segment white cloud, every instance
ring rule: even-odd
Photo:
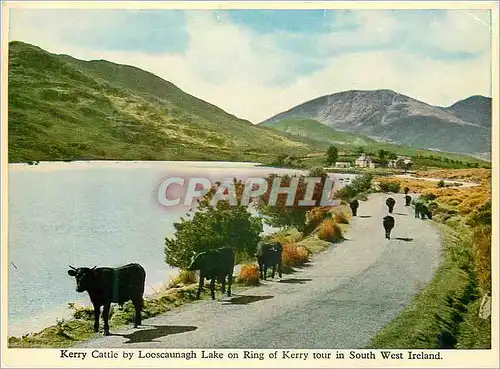
[[[464,52],[484,52],[490,48],[490,20],[489,11],[457,10],[447,12],[443,20],[437,19],[430,23],[426,33],[426,38],[429,43],[442,49],[447,51]]]
[[[270,81],[295,69],[296,65],[304,56],[277,49],[277,35],[257,35],[247,28],[235,25],[223,18],[218,21],[214,17],[198,12],[186,16],[190,38],[187,50],[182,54],[149,54],[138,52],[107,52],[85,49],[73,43],[62,42],[60,36],[66,27],[71,27],[71,21],[59,22],[52,17],[44,27],[40,27],[40,19],[18,17],[12,28],[13,38],[36,44],[52,52],[69,54],[81,59],[105,59],[118,63],[133,65],[151,72],[175,84],[185,91],[218,106],[231,113],[254,122],[258,122],[300,103],[322,95],[353,89],[391,89],[434,105],[448,105],[474,94],[490,95],[490,54],[484,51],[489,39],[484,36],[484,25],[476,19],[484,20],[484,13],[471,16],[461,13],[448,14],[442,22],[429,24],[429,33],[422,31],[422,37],[432,37],[432,46],[442,48],[447,51],[483,51],[481,58],[458,60],[440,60],[408,54],[401,49],[360,51],[326,57],[322,61],[326,67],[315,72],[299,76],[286,85],[272,85]],[[356,16],[365,26],[349,31],[311,38],[311,46],[332,48],[349,45],[368,45],[372,42],[389,41],[405,28],[405,24],[391,14],[384,12],[359,12]],[[80,25],[92,25],[92,19],[79,18]]]

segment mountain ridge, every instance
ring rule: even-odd
[[[351,135],[326,127],[328,131],[321,131],[322,123],[314,123],[319,134],[304,134],[302,125],[295,124],[294,130],[282,131],[263,125],[255,125],[195,96],[188,94],[172,83],[134,66],[118,64],[104,60],[83,61],[64,54],[53,54],[37,46],[14,40],[9,45],[8,76],[8,162],[23,162],[55,160],[205,160],[252,161],[272,165],[278,156],[306,157],[310,154],[319,155],[340,137],[350,147],[356,142],[371,145],[371,139],[363,135]],[[429,155],[430,151],[423,150],[421,155]],[[397,150],[407,150],[400,145]],[[446,154],[450,159],[457,156]]]
[[[420,148],[436,148],[444,151],[468,154],[491,154],[491,98],[476,95],[460,100],[448,107],[435,106],[415,99],[388,89],[378,90],[350,90],[321,96],[297,105],[281,113],[275,115],[259,123],[259,125],[270,127],[276,122],[282,119],[299,117],[317,120],[321,123],[337,130],[365,134],[373,138],[384,139],[388,141]],[[436,132],[448,138],[444,140],[436,139]],[[434,133],[426,138],[425,131]],[[474,110],[470,107],[474,103]]]

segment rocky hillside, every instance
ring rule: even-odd
[[[265,126],[271,127],[282,119],[296,117],[314,119],[334,129],[365,134],[373,138],[415,147],[444,151],[470,154],[487,158],[491,152],[491,99],[480,96],[465,99],[447,108],[443,107],[433,106],[390,90],[359,91],[353,90],[325,96],[303,103],[287,111],[274,116],[261,123]]]

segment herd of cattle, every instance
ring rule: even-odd
[[[432,219],[432,213],[428,207],[424,203],[420,201],[415,201],[415,218],[426,219],[424,218]],[[390,239],[391,232],[395,225],[395,221],[393,216],[388,215],[383,218],[383,225],[385,232],[385,238]],[[389,213],[393,214],[394,207],[396,203],[395,199],[391,197],[386,199],[385,205],[387,205]],[[409,190],[408,186],[404,188],[405,198],[405,206],[410,206],[412,198],[408,194]],[[355,207],[357,211],[358,204],[356,199]],[[355,211],[353,209],[353,215],[355,215]],[[351,202],[351,208],[353,206]]]
[[[102,314],[104,323],[103,332],[105,336],[109,335],[109,314],[111,303],[117,303],[121,306],[128,301],[132,301],[135,309],[134,329],[141,324],[141,312],[143,305],[143,297],[145,286],[146,272],[141,265],[133,263],[116,268],[104,267],[84,268],[86,267],[76,268],[70,265],[69,275],[76,278],[76,292],[82,292],[87,291],[94,309],[94,331],[98,332],[101,306],[103,307]],[[233,276],[235,253],[234,249],[230,247],[223,247],[214,250],[210,250],[196,254],[192,258],[188,270],[200,272],[197,298],[199,298],[204,285],[205,279],[210,280],[210,289],[211,299],[215,299],[215,282],[220,281],[222,294],[226,292],[226,277],[227,279],[227,296],[231,297],[231,288]],[[272,277],[274,278],[276,269],[280,278],[282,277],[282,259],[283,245],[279,242],[260,242],[257,248],[256,258],[259,266],[260,278],[265,280],[268,268],[272,268]],[[415,202],[415,217],[432,219],[432,215],[427,206],[420,202]],[[388,215],[383,218],[383,226],[385,230],[385,236],[388,240],[395,223],[393,216]],[[358,199],[349,203],[353,216],[357,216],[359,205]],[[390,197],[385,201],[390,214],[392,213],[396,202],[394,198]],[[404,188],[405,196],[405,206],[410,206],[411,198],[408,194],[409,188]]]

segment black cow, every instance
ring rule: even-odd
[[[387,205],[389,209],[389,213],[392,213],[396,202],[394,198],[390,197],[386,200],[386,205]]]
[[[406,195],[405,198],[405,206],[410,206],[412,198],[410,197],[412,196]]]
[[[407,195],[408,194],[410,189],[407,187],[405,187],[404,190],[405,195]]]
[[[423,205],[422,203],[417,201],[416,203],[415,201],[415,209],[414,207],[415,213],[415,218],[419,218],[420,214],[421,206]]]
[[[359,203],[357,199],[353,200],[350,204],[350,207],[352,211],[353,216],[356,216],[357,214],[357,210],[359,206]]]
[[[122,305],[127,301],[131,300],[134,305],[135,311],[135,318],[134,329],[141,324],[141,312],[143,305],[143,297],[145,286],[146,273],[144,269],[140,264],[132,263],[117,268],[103,267],[85,268],[87,267],[76,268],[70,265],[69,275],[75,277],[77,285],[76,292],[82,292],[87,291],[94,308],[94,331],[98,333],[99,327],[99,319],[101,306],[103,306],[104,333],[105,337],[109,335],[109,326],[108,322],[110,306],[112,302]]]
[[[432,213],[425,204],[421,204],[419,212],[420,212],[421,219],[425,219],[426,216],[428,219],[432,219]]]
[[[221,291],[225,294],[226,280],[226,276],[228,279],[228,285],[227,296],[231,297],[231,289],[235,257],[235,253],[233,248],[229,247],[224,247],[216,249],[201,252],[193,256],[188,270],[194,271],[199,269],[200,275],[199,285],[196,297],[200,298],[201,291],[203,287],[205,278],[211,281],[210,285],[211,295],[211,299],[215,300],[215,283],[217,278],[221,282],[222,286]]]
[[[391,216],[385,216],[383,219],[383,226],[385,230],[385,237],[388,239],[390,239],[390,235],[393,228],[394,228],[395,222],[394,218]]]
[[[257,259],[259,266],[260,278],[266,280],[267,276],[267,271],[268,267],[272,267],[272,277],[273,279],[277,268],[279,277],[282,278],[282,257],[283,245],[279,242],[274,242],[272,243],[260,243],[257,250]]]

